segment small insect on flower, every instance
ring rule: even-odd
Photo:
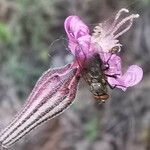
[[[21,110],[14,118],[6,128],[1,132],[0,137],[0,145],[2,148],[6,148],[13,144],[36,127],[42,123],[58,115],[71,105],[76,95],[78,83],[80,78],[83,77],[88,84],[93,95],[95,99],[101,102],[105,102],[109,97],[107,90],[108,86],[112,88],[116,87],[121,89],[125,91],[129,87],[133,86],[140,82],[143,76],[143,71],[139,66],[135,65],[131,65],[128,69],[123,75],[122,71],[121,62],[121,58],[117,54],[121,49],[121,45],[117,38],[130,29],[134,18],[138,18],[140,16],[138,14],[134,14],[128,15],[129,11],[123,8],[116,14],[114,18],[103,23],[98,24],[94,29],[92,34],[90,34],[89,29],[78,16],[70,16],[66,19],[64,24],[65,28],[68,38],[68,46],[71,52],[74,56],[74,60],[69,64],[63,67],[55,69],[50,69],[43,74],[37,82],[25,104]]]
[[[82,66],[84,66],[82,70],[83,77],[87,83],[88,83],[90,87],[90,91],[91,91],[95,99],[101,102],[105,102],[109,97],[108,93],[107,92],[107,83],[108,85],[107,81],[106,76],[104,72],[104,65],[98,54],[94,54],[93,57],[90,57],[87,62]]]

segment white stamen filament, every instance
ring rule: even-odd
[[[139,14],[133,14],[123,19],[122,21],[117,24],[112,33],[113,34],[124,24],[129,20],[131,20],[135,18],[138,18],[139,16]]]
[[[116,15],[115,20],[119,19],[119,18],[122,14],[123,12],[128,13],[129,13],[129,10],[125,8],[122,8],[121,11],[120,9]]]
[[[123,30],[114,36],[115,40],[117,38],[129,30],[133,23],[133,19],[131,19],[129,24],[128,27]]]
[[[113,22],[109,31],[108,30],[108,34],[112,34],[110,33],[112,32],[120,17],[123,13],[129,13],[129,10],[124,8],[123,8],[119,11],[117,12],[119,13],[117,13]]]

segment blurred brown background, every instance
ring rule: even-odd
[[[43,0],[0,0],[0,128],[5,127],[20,108],[29,94],[35,83],[42,73],[50,67],[60,66],[67,63],[71,57],[67,49],[64,41],[65,33],[63,26],[63,22],[68,15],[74,14],[78,15],[91,27],[108,17],[110,17],[119,9],[123,7],[128,8],[132,12],[140,14],[140,18],[136,20],[132,28],[129,32],[122,36],[120,40],[123,45],[122,50],[123,64],[125,69],[129,64],[137,64],[143,67],[144,71],[144,77],[141,83],[134,87],[128,89],[125,93],[116,89],[112,91],[110,100],[104,105],[95,104],[90,92],[85,86],[84,82],[81,81],[75,103],[70,108],[57,118],[53,119],[41,126],[37,128],[12,147],[16,150],[150,150],[150,74],[150,0],[136,0],[132,1],[128,0]],[[51,44],[55,39],[60,39],[52,45]]]

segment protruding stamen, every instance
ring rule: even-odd
[[[139,14],[133,14],[125,18],[120,22],[117,24],[112,33],[113,34],[124,24],[129,20],[133,20],[134,18],[138,18],[139,16]]]
[[[109,35],[107,34],[111,34],[116,38],[117,38],[129,30],[133,23],[133,19],[136,18],[140,17],[139,16],[139,14],[132,14],[124,18],[122,16],[122,19],[120,18],[123,13],[129,13],[129,10],[124,8],[122,8],[116,15],[114,20],[113,23],[112,23],[107,31],[104,31],[104,34]],[[100,38],[101,34],[104,35],[100,32],[103,32],[103,28],[101,22],[99,25],[94,28],[94,33],[91,35],[95,38]],[[128,22],[129,22],[123,30],[118,33],[115,32],[117,32],[122,25]],[[116,35],[114,34],[116,33]]]
[[[131,20],[130,21],[130,22],[128,26],[129,27],[127,27],[123,30],[114,36],[114,38],[117,38],[129,30],[133,23],[133,19]]]
[[[129,13],[129,10],[125,8],[122,8],[121,11],[120,9],[116,15],[115,20],[119,19],[119,18],[122,14],[123,12],[128,13]]]
[[[114,21],[113,22],[109,31],[110,34],[112,32],[114,28],[117,23],[118,21],[119,23],[119,19],[123,13],[129,13],[129,10],[125,8],[121,8],[123,9],[119,10],[115,17]]]

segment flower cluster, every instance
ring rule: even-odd
[[[74,55],[80,59],[82,59],[82,52],[79,51],[79,46],[83,52],[87,59],[93,55],[94,53],[98,53],[104,64],[106,64],[109,66],[107,70],[105,70],[105,74],[107,74],[107,80],[109,84],[113,87],[121,88],[124,92],[127,88],[135,85],[140,82],[143,76],[143,71],[139,66],[135,65],[131,65],[124,74],[122,73],[121,60],[121,58],[116,54],[121,50],[121,46],[122,46],[117,38],[127,31],[129,30],[132,25],[133,21],[134,18],[138,18],[140,16],[137,14],[126,15],[130,12],[128,10],[123,8],[116,14],[114,19],[110,21],[110,20],[100,24],[94,28],[94,31],[91,35],[88,26],[77,16],[70,16],[66,19],[64,24],[65,28],[69,41],[69,47],[73,55]],[[125,17],[123,16],[128,15]]]

